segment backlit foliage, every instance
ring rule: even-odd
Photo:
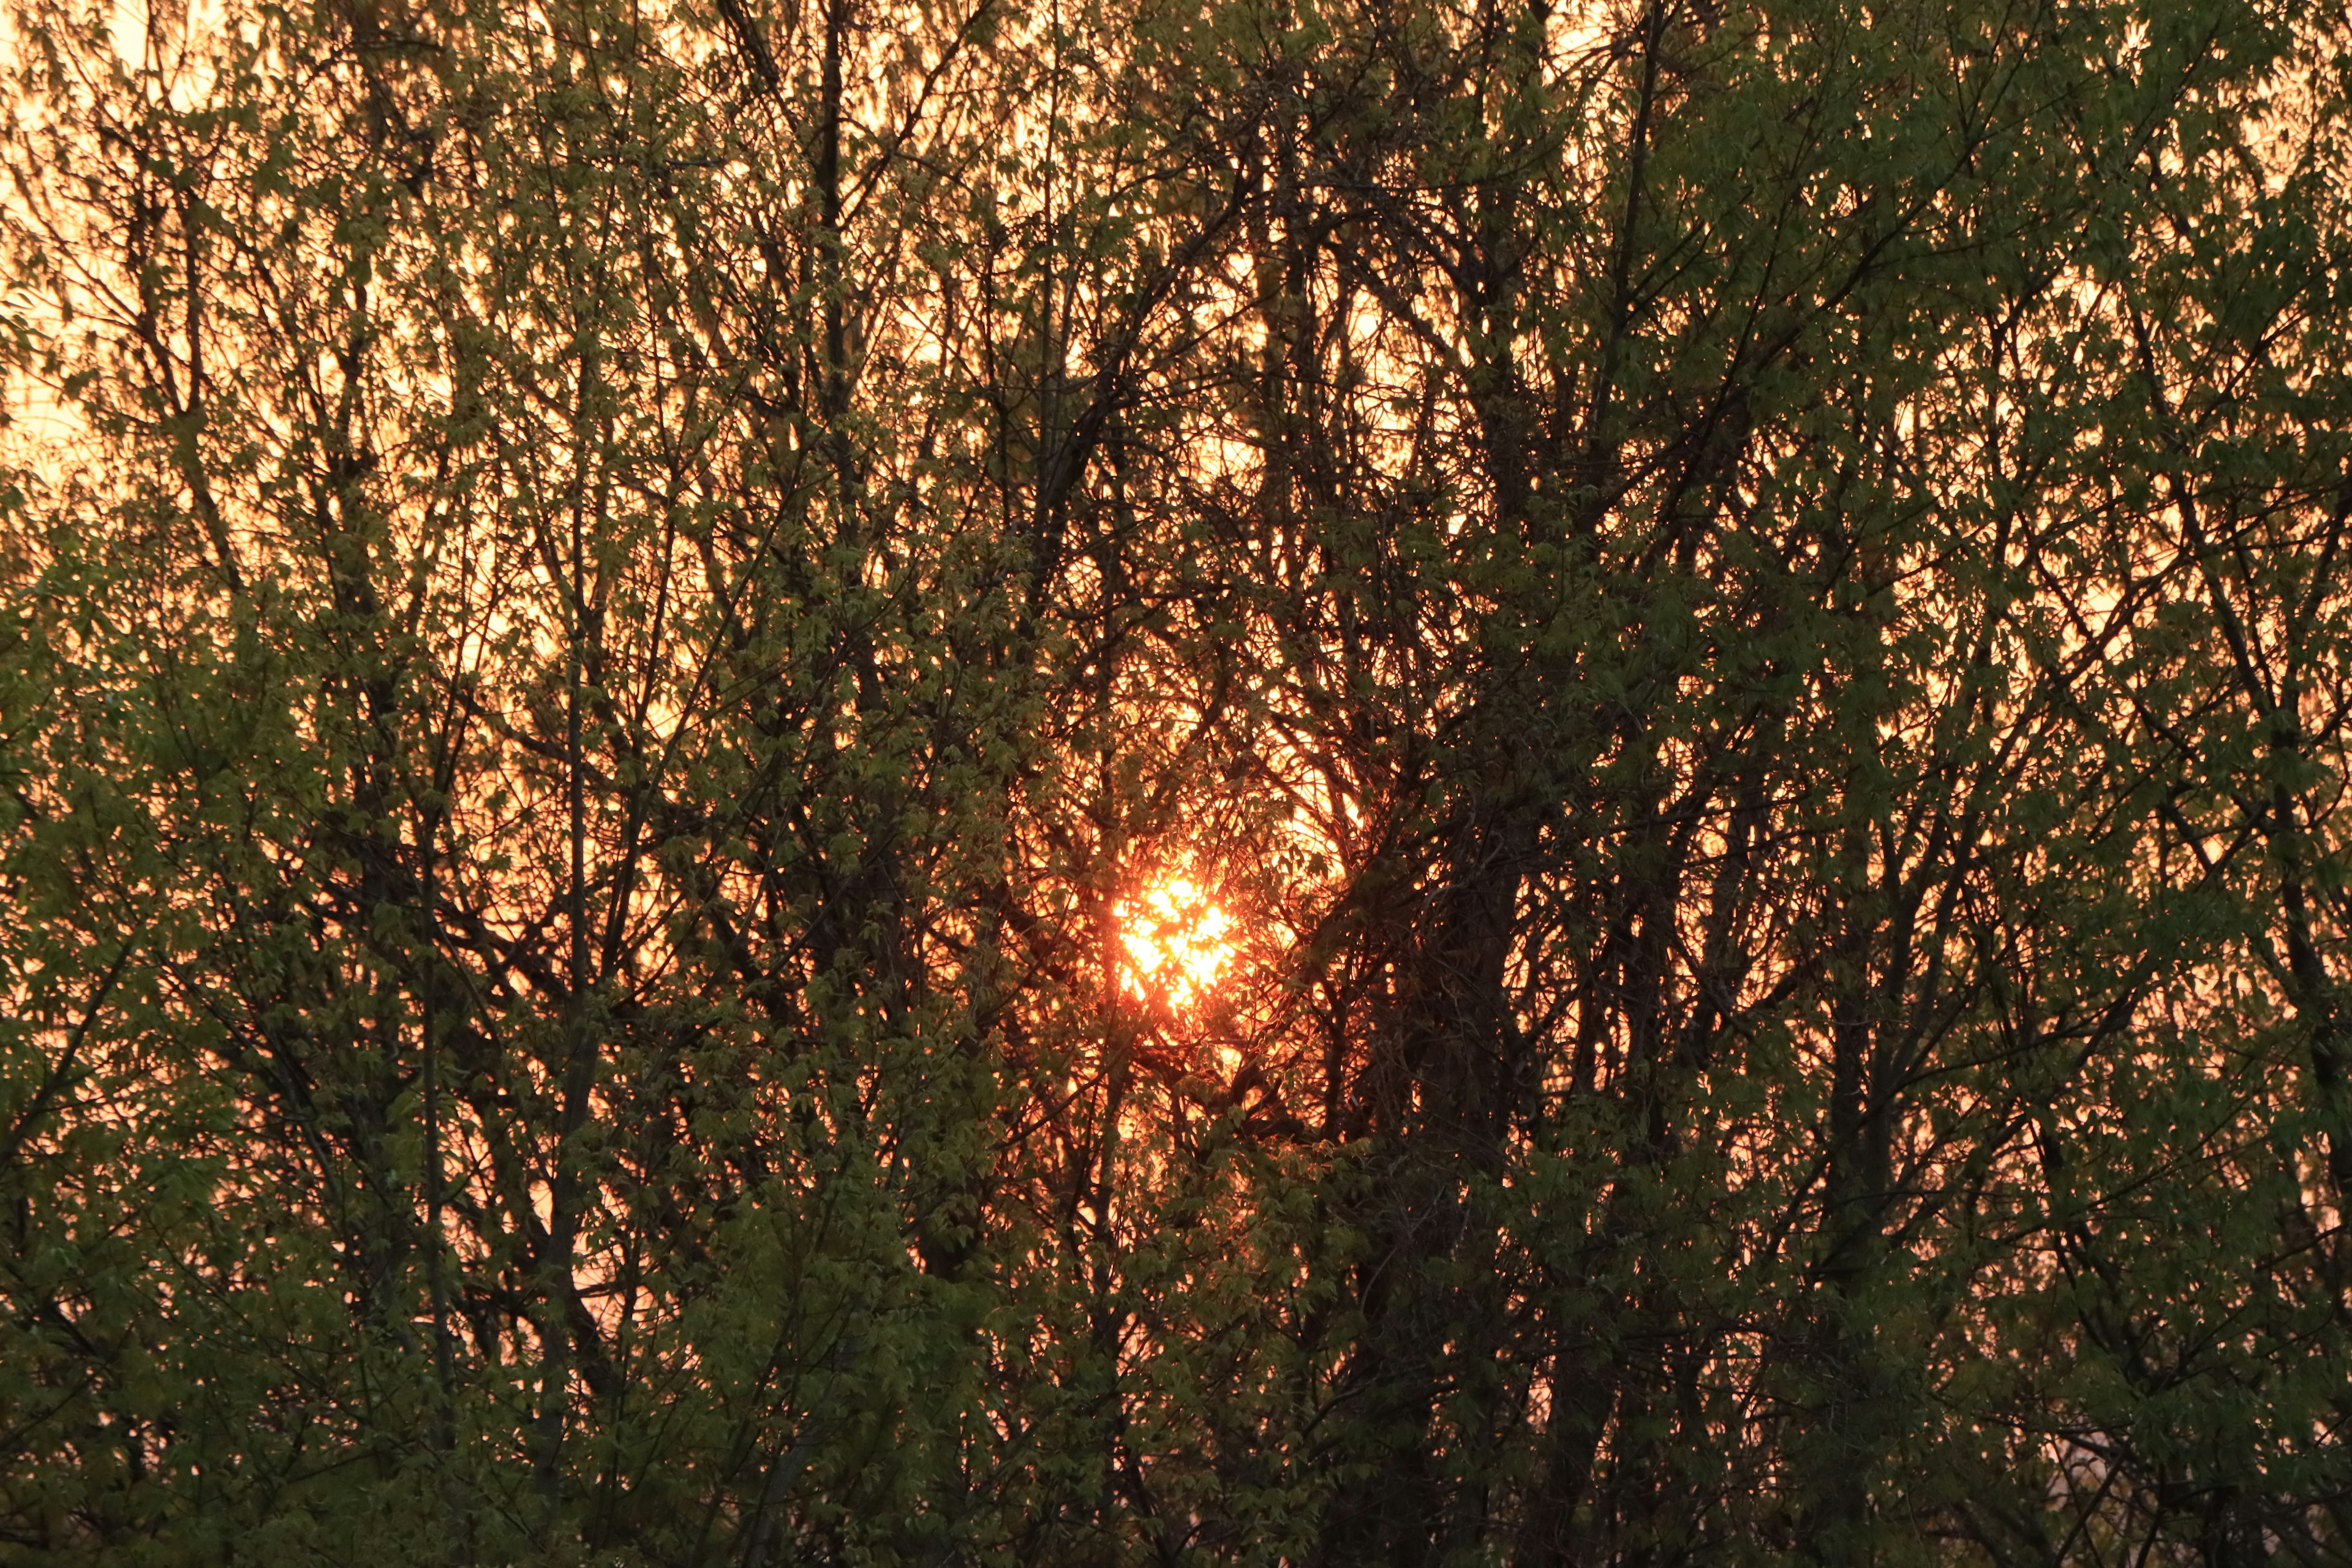
[[[325,0],[171,6],[10,0],[0,224],[0,1563],[1298,1564],[2205,1563],[2352,1562],[2351,886],[2352,378],[2347,18],[2282,0],[1615,0],[1512,7],[1469,0]]]

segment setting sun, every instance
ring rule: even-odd
[[[1121,902],[1117,910],[1123,952],[1121,984],[1131,995],[1162,995],[1171,1005],[1185,1006],[1217,981],[1235,953],[1232,918],[1188,879],[1170,878],[1156,884],[1136,899]]]

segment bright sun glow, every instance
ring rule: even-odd
[[[1160,881],[1137,898],[1121,903],[1117,910],[1123,949],[1122,984],[1132,995],[1163,995],[1171,1005],[1185,1006],[1217,981],[1234,955],[1232,918],[1188,879],[1172,878]]]

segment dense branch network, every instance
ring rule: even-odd
[[[402,0],[142,14],[23,0],[10,9],[0,502],[0,1558],[1131,1563],[2332,1563],[2352,1552],[2344,1195],[2352,1167],[2345,793],[2348,662],[2344,17],[2271,5],[1170,4],[1129,0],[494,6]]]

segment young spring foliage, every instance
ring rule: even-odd
[[[2281,0],[1600,0],[1586,5],[1282,0],[338,0],[126,6],[11,0],[0,256],[0,1563],[2074,1564],[2352,1562],[2352,910],[2346,726],[2352,721],[2352,20]],[[1137,909],[1202,947],[1199,978],[1138,980]]]

